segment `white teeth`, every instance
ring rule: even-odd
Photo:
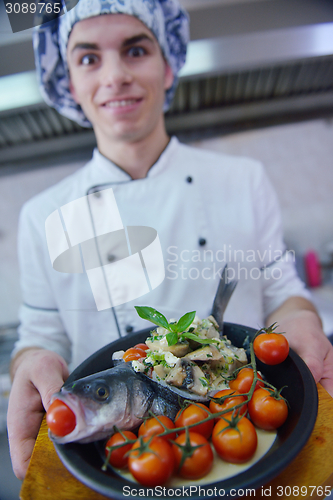
[[[105,105],[105,106],[114,108],[127,106],[130,105],[134,104],[136,101],[136,99],[129,99],[127,100],[123,100],[107,102]]]

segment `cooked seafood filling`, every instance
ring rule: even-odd
[[[226,337],[220,338],[216,320],[211,316],[202,320],[196,316],[190,326],[181,334],[178,342],[172,345],[168,344],[167,335],[170,331],[162,327],[157,327],[146,340],[146,344],[149,348],[145,359],[132,361],[132,365],[135,371],[147,373],[153,380],[164,381],[169,385],[185,389],[195,394],[202,396],[228,387],[227,381],[234,370],[247,363],[247,357],[244,349],[235,347]],[[181,339],[182,334],[189,332],[195,339],[191,338]]]

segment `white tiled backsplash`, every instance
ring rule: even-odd
[[[327,260],[326,244],[333,241],[333,122],[326,120],[312,121],[248,131],[218,138],[198,141],[193,145],[235,155],[249,156],[262,161],[277,192],[281,205],[287,245],[301,255],[311,248],[317,251],[323,260]],[[75,171],[83,163],[77,163],[19,173],[0,178],[0,276],[0,325],[17,321],[17,314],[20,301],[19,278],[16,254],[16,238],[19,209],[26,200]]]
[[[80,164],[71,164],[29,171],[0,177],[0,287],[0,325],[8,324],[17,321],[18,308],[20,303],[19,273],[17,261],[17,236],[18,220],[21,207],[30,198],[59,181],[79,168]]]
[[[329,242],[333,242],[333,120],[317,120],[294,124],[270,127],[197,142],[198,146],[230,154],[252,157],[262,161],[271,180],[276,190],[281,206],[286,244],[302,255],[309,249],[313,249],[319,253],[321,259],[326,260],[327,256],[326,246]]]

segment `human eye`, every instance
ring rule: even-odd
[[[80,64],[84,66],[90,66],[95,64],[98,62],[98,58],[96,54],[84,54],[80,59]]]
[[[134,57],[134,58],[143,56],[148,52],[143,47],[139,46],[134,46],[130,48],[129,49],[127,53],[130,57]]]

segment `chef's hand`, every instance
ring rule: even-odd
[[[301,297],[291,297],[278,309],[270,315],[266,322],[267,325],[277,322],[278,326],[277,331],[284,332],[289,342],[291,348],[297,352],[299,356],[303,359],[311,371],[316,383],[320,382],[330,395],[333,397],[333,347],[324,333],[322,329],[322,323],[312,303]]]
[[[13,380],[9,401],[7,417],[8,434],[12,464],[15,475],[20,479],[24,479],[32,453],[35,442],[45,410],[50,406],[51,396],[59,390],[68,376],[68,369],[65,360],[54,352],[38,348],[30,348],[19,352],[17,356],[12,363],[11,371]]]

